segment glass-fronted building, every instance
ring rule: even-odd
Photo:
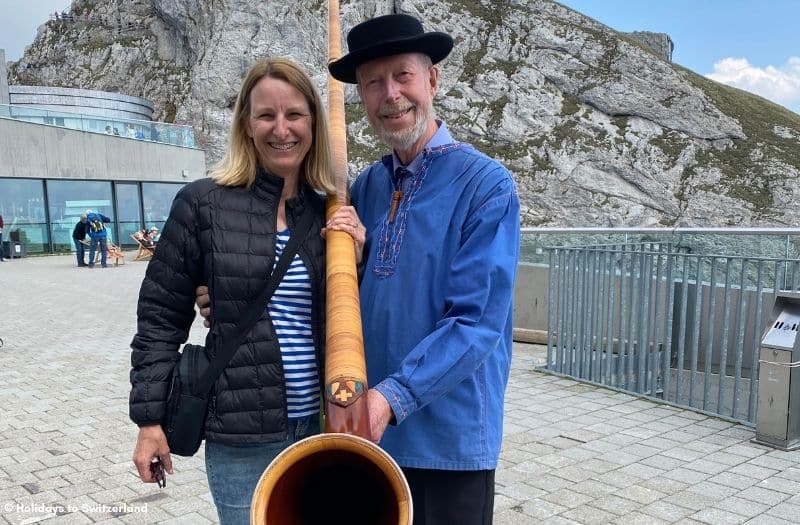
[[[99,211],[113,220],[107,227],[112,242],[125,248],[137,247],[130,234],[140,229],[155,227],[162,229],[175,195],[185,183],[205,176],[205,153],[196,147],[191,126],[151,121],[152,104],[147,100],[122,94],[76,89],[39,86],[9,86],[2,81],[6,78],[4,54],[0,49],[0,214],[4,219],[3,242],[20,242],[26,254],[67,253],[73,250],[72,231],[85,210]]]
[[[89,209],[97,211],[113,219],[108,226],[110,238],[115,244],[130,248],[136,247],[130,235],[141,228],[157,227],[161,229],[168,215],[172,200],[179,189],[183,186],[183,182],[160,182],[5,178],[0,178],[0,211],[5,223],[3,240],[23,242],[27,254],[56,253],[67,253],[73,250],[72,232],[82,213]]]

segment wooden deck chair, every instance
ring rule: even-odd
[[[154,247],[145,245],[142,240],[140,232],[136,232],[130,235],[135,242],[137,246],[137,251],[134,257],[133,261],[146,261],[153,257],[154,251]]]
[[[124,253],[121,248],[121,247],[114,244],[109,240],[107,242],[107,260],[111,260],[115,266],[125,263]]]
[[[115,266],[125,263],[124,254],[120,246],[114,245],[111,241],[107,239],[107,261],[111,260]],[[95,255],[94,264],[100,263],[102,259],[102,254],[98,246]],[[84,239],[79,241],[86,247],[86,251],[89,252],[90,246],[90,242]]]

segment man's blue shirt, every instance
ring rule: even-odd
[[[512,176],[502,165],[466,144],[453,142],[443,124],[436,135],[446,141],[433,141],[410,166],[412,173],[402,181],[403,195],[393,221],[388,220],[393,192],[400,181],[395,178],[392,154],[365,170],[352,187],[352,199],[367,230],[366,259],[360,290],[360,296],[369,383],[387,398],[398,422],[388,427],[381,444],[402,467],[453,470],[479,470],[496,468],[502,436],[503,402],[512,351],[512,296],[519,246],[519,202]]]

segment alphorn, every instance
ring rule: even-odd
[[[250,525],[327,525],[334,524],[363,525],[412,525],[413,511],[410,489],[400,468],[388,454],[371,441],[366,401],[367,381],[360,311],[354,241],[348,233],[330,230],[326,236],[326,353],[324,387],[325,433],[297,442],[278,455],[265,470],[256,487],[251,504]],[[344,86],[328,74],[328,110],[336,193],[327,200],[327,217],[348,202],[346,125],[344,110]],[[341,38],[338,0],[328,0],[328,34],[329,62],[341,57]]]

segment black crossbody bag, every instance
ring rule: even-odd
[[[165,414],[161,424],[165,434],[171,453],[186,457],[193,456],[198,450],[204,436],[204,429],[212,387],[242,342],[260,317],[295,255],[301,241],[306,235],[313,219],[313,213],[306,212],[300,220],[271,274],[268,285],[259,297],[250,304],[246,313],[232,332],[237,335],[220,345],[213,360],[209,361],[205,346],[186,344],[173,370],[170,389],[167,399]]]

